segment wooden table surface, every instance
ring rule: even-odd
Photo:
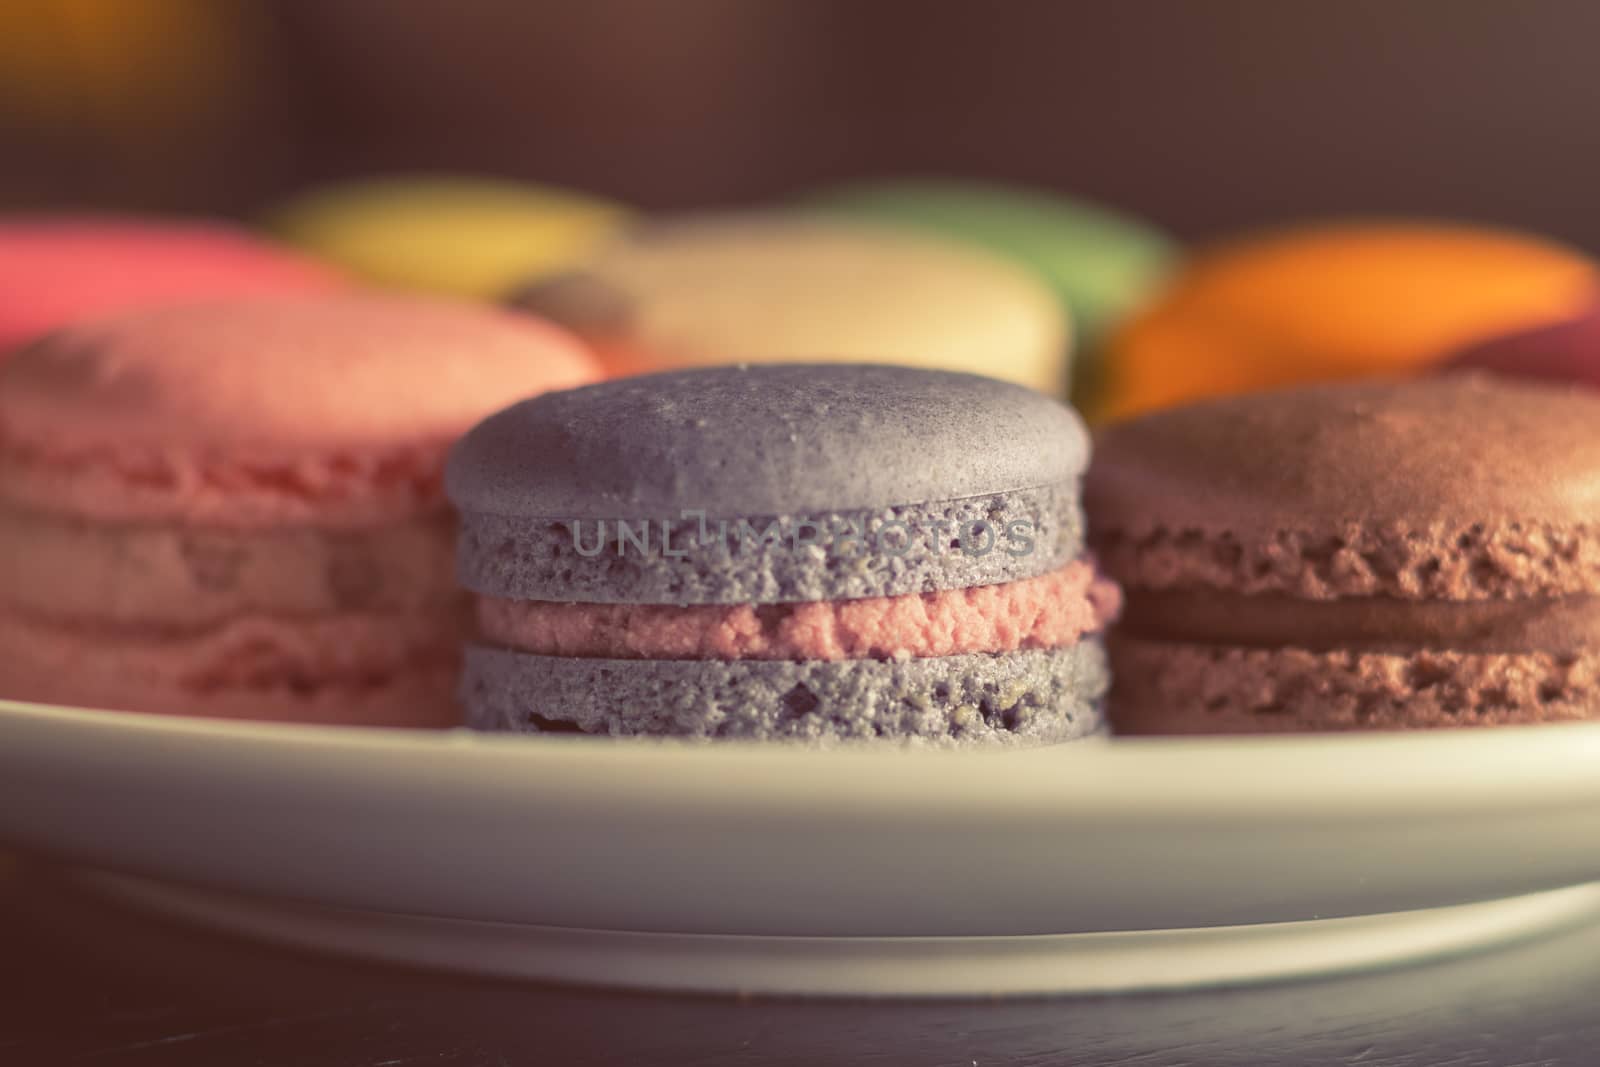
[[[933,1002],[847,1002],[660,996],[595,992],[456,977],[332,960],[197,932],[120,909],[76,888],[43,862],[0,859],[0,1064],[27,1067],[90,1065],[369,1067],[433,1064],[499,1067],[545,1064],[863,1064],[967,1067],[1008,1063],[1089,1067],[1262,1067],[1266,1065],[1377,1067],[1521,1067],[1600,1064],[1600,923],[1485,953],[1375,974],[1240,990],[1098,998]]]

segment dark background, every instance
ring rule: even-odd
[[[6,0],[0,38],[0,199],[12,207],[93,206],[249,213],[305,183],[369,171],[447,170],[515,175],[586,188],[659,210],[773,198],[830,180],[875,173],[934,172],[1016,179],[1094,197],[1156,219],[1188,238],[1313,214],[1420,213],[1520,225],[1600,250],[1600,61],[1600,5],[1587,0],[1119,0],[1112,2],[897,0],[262,0]]]

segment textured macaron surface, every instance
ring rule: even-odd
[[[1600,667],[1600,398],[1576,387],[1513,383],[1477,373],[1398,382],[1314,386],[1206,402],[1117,424],[1102,431],[1086,490],[1092,541],[1105,568],[1124,587],[1128,607],[1110,649],[1119,683],[1112,702],[1119,727],[1135,731],[1188,732],[1476,725],[1592,717],[1600,704],[1587,682]]]
[[[1369,568],[1375,581],[1390,574],[1395,593],[1406,590],[1403,560],[1317,560],[1310,541],[1344,534],[1352,524],[1379,535],[1386,529],[1449,531],[1465,538],[1446,547],[1472,553],[1490,536],[1517,536],[1529,543],[1542,534],[1590,528],[1600,513],[1600,398],[1578,388],[1497,381],[1483,375],[1464,374],[1408,381],[1326,385],[1221,399],[1106,427],[1096,438],[1096,461],[1086,486],[1088,508],[1102,529],[1142,542],[1152,556],[1204,555],[1227,534],[1240,549],[1236,560],[1218,556],[1247,583],[1256,571],[1264,583],[1280,571],[1257,561],[1274,544],[1303,547],[1305,568],[1322,567],[1333,581],[1346,565],[1355,581]],[[1576,560],[1550,560],[1551,576]]]
[[[453,627],[443,622],[428,628],[416,618],[375,617],[247,618],[200,630],[163,632],[148,627],[121,631],[0,610],[0,697],[42,703],[199,717],[332,724],[438,728],[456,725],[461,718],[452,696],[461,672]]]
[[[521,516],[596,518],[676,518],[682,508],[699,508],[712,517],[885,507],[1047,486],[1078,478],[1088,461],[1088,439],[1080,420],[1066,406],[1016,385],[968,374],[879,365],[794,364],[709,368],[622,379],[540,396],[490,417],[463,438],[449,464],[449,493],[462,510]]]
[[[1344,380],[1411,371],[1439,362],[1456,347],[1507,331],[1570,317],[1594,301],[1600,280],[1592,261],[1576,251],[1526,235],[1444,224],[1371,222],[1315,225],[1239,239],[1200,253],[1175,277],[1161,296],[1117,333],[1107,355],[1107,389],[1099,415],[1122,417],[1203,398],[1310,382]]]
[[[0,501],[0,603],[41,616],[90,619],[121,626],[146,624],[174,629],[193,628],[247,615],[302,617],[354,612],[375,614],[433,610],[460,601],[449,563],[454,547],[454,520],[435,501],[421,504],[418,513],[363,525],[282,523],[275,526],[211,523],[95,521],[81,515],[51,514]]]
[[[40,506],[98,514],[210,516],[219,520],[253,521],[250,516],[335,511],[341,502],[354,514],[366,504],[407,510],[423,497],[437,502],[443,451],[482,415],[526,395],[594,380],[598,370],[567,335],[522,316],[475,305],[345,292],[325,296],[264,297],[169,306],[85,322],[58,332],[0,365],[0,495]]]
[[[1045,573],[1079,554],[1082,546],[1078,483],[1089,453],[1086,432],[1071,409],[1024,387],[959,373],[873,365],[797,364],[710,368],[623,379],[535,398],[486,419],[455,446],[447,472],[448,493],[464,515],[459,571],[469,589],[493,596],[590,602],[741,603],[888,595],[1005,581]]]
[[[1273,648],[1192,643],[1156,643],[1121,636],[1110,643],[1111,663],[1120,681],[1111,701],[1114,730],[1127,733],[1189,734],[1446,728],[1592,720],[1600,714],[1594,694],[1600,683],[1600,656],[1540,653],[1470,653],[1424,648],[1393,652],[1320,652],[1288,646]]]
[[[131,219],[47,218],[0,221],[0,353],[13,348],[60,326],[109,313],[174,302],[277,293],[318,292],[342,288],[345,280],[333,267],[219,223],[144,222]]]
[[[555,329],[496,309],[426,299],[350,293],[332,296],[263,298],[176,306],[86,324],[50,339],[43,354],[8,362],[0,398],[0,417],[8,432],[37,442],[58,438],[85,445],[146,444],[300,448],[408,440],[432,441],[458,434],[487,411],[516,398],[522,381],[528,392],[590,381],[594,371],[575,344]]]
[[[478,644],[468,648],[461,692],[469,726],[483,730],[519,732],[579,732],[617,736],[668,736],[701,739],[718,738],[822,744],[874,741],[941,747],[961,747],[1053,744],[1103,734],[1102,702],[1108,682],[1105,652],[1097,641],[1086,641],[1066,648],[890,660],[805,661],[633,660],[528,655]]]
[[[644,227],[598,251],[571,276],[530,287],[518,297],[519,305],[585,335],[615,371],[630,372],[729,362],[876,362],[980,372],[1058,394],[1068,371],[1070,340],[1067,318],[1049,288],[1029,271],[981,249],[899,227],[797,217],[752,215],[702,218]]]

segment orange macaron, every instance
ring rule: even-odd
[[[1346,222],[1318,224],[1272,231],[1219,244],[1196,255],[1161,297],[1114,336],[1109,353],[1107,390],[1096,416],[1116,419],[1193,400],[1308,382],[1352,379],[1414,372],[1473,340],[1571,316],[1595,299],[1600,283],[1595,264],[1581,253],[1541,238],[1500,230],[1430,222]]]

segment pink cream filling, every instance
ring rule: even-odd
[[[1121,609],[1121,590],[1080,559],[1048,574],[1002,584],[900,596],[768,605],[699,605],[575,604],[478,598],[478,622],[482,635],[490,642],[542,655],[624,659],[819,660],[914,658],[1069,647],[1087,634],[1102,631]]]

